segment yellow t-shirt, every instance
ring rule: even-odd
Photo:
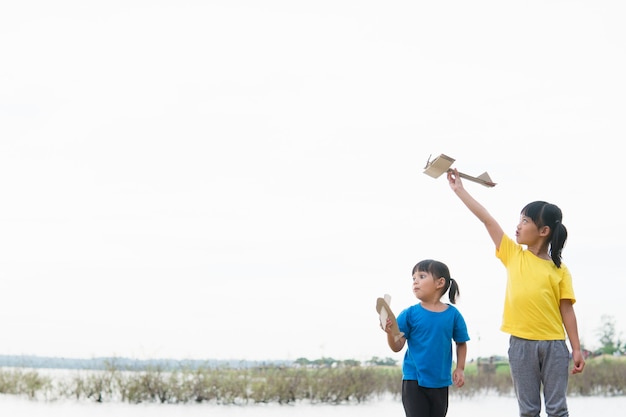
[[[552,260],[545,260],[538,257],[518,244],[505,234],[496,255],[506,267],[507,273],[507,282],[502,325],[501,330],[514,336],[531,340],[565,340],[565,332],[559,306],[561,299],[568,299],[575,303],[571,274],[563,263],[558,269]]]

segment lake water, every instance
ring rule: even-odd
[[[307,404],[285,405],[271,404],[267,405],[223,406],[208,404],[190,404],[180,405],[156,404],[98,403],[66,400],[52,402],[34,401],[9,395],[0,395],[0,415],[15,417],[97,417],[101,416],[132,417],[204,417],[208,416],[227,417],[292,417],[296,412],[299,417],[321,416],[326,417],[360,417],[405,416],[400,401],[389,398],[371,401],[365,404],[339,405],[315,405]],[[451,397],[448,417],[469,417],[473,416],[490,417],[517,416],[517,405],[514,397],[484,396],[485,397],[467,398]],[[626,409],[626,396],[618,397],[569,397],[570,416],[577,417],[616,415],[616,411]]]

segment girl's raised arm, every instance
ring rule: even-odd
[[[457,168],[448,170],[447,177],[450,187],[466,206],[485,226],[489,234],[497,249],[499,249],[502,237],[504,233],[501,227],[488,211],[465,190],[457,169]]]

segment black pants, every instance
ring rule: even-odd
[[[445,417],[448,409],[448,387],[438,388],[427,388],[419,386],[418,381],[412,380],[402,380],[402,401],[405,411],[406,417]]]

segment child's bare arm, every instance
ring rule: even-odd
[[[563,322],[572,350],[572,357],[574,365],[572,372],[573,374],[580,373],[583,371],[585,364],[584,356],[583,356],[579,339],[577,321],[573,306],[572,301],[568,299],[564,299],[560,301],[560,310]]]
[[[483,206],[468,193],[463,186],[462,182],[457,169],[452,169],[447,172],[447,177],[450,187],[465,205],[485,226],[489,234],[497,249],[498,249],[504,233],[501,227],[484,206]]]
[[[387,338],[388,344],[392,351],[397,352],[403,349],[406,341],[406,337],[402,336],[396,340],[391,328],[392,326],[392,321],[389,317],[386,322],[386,326],[383,330],[387,333]]]

